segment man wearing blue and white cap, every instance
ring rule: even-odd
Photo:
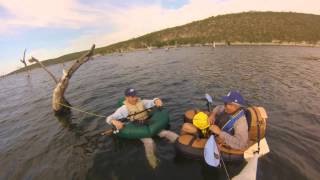
[[[227,95],[222,97],[223,105],[216,106],[210,115],[209,120],[211,125],[210,128],[211,131],[218,136],[221,141],[229,146],[234,149],[244,150],[248,145],[248,126],[244,111],[242,108],[245,103],[243,98],[241,94],[237,91],[230,91]]]
[[[130,114],[130,120],[135,121],[141,122],[145,121],[148,117],[148,113],[143,110],[150,108],[154,106],[158,107],[162,106],[162,102],[159,98],[155,98],[152,100],[141,100],[137,95],[137,91],[133,88],[127,88],[125,91],[125,98],[124,105],[123,105],[119,108],[111,115],[107,117],[106,122],[110,124],[113,124],[119,130],[123,128],[123,123],[118,120],[120,119],[127,118]],[[132,115],[132,114],[137,114],[133,116]]]
[[[163,104],[160,98],[155,98],[152,100],[142,100],[139,98],[136,90],[132,88],[127,88],[125,91],[125,98],[124,105],[117,109],[114,113],[107,117],[106,122],[109,124],[113,124],[118,130],[123,129],[124,125],[119,119],[127,118],[129,116],[131,121],[136,121],[142,123],[148,118],[148,113],[144,110],[155,106],[160,108]],[[177,134],[171,131],[167,130],[161,130],[158,136],[166,138],[171,142],[174,142],[178,136]]]
[[[127,88],[125,91],[125,98],[124,105],[117,109],[114,113],[107,117],[106,122],[109,124],[113,124],[118,130],[122,129],[125,125],[118,119],[126,118],[129,116],[131,121],[136,121],[142,123],[148,118],[148,113],[144,110],[155,106],[159,107],[162,106],[162,102],[159,98],[155,98],[152,100],[142,100],[136,95],[138,95],[136,90],[132,88]],[[144,143],[147,158],[151,166],[154,168],[157,166],[157,161],[154,161],[157,159],[155,155],[154,148],[155,150],[155,144],[152,138],[143,138],[139,139]],[[161,130],[158,134],[159,137],[166,138],[171,142],[173,142],[178,138],[177,134],[169,130]]]

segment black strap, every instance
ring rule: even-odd
[[[257,112],[253,106],[252,108],[257,118],[257,137],[258,149],[257,151],[259,154],[260,150],[260,120],[258,115]]]

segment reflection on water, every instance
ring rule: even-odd
[[[117,100],[123,96],[123,90],[129,86],[136,87],[144,98],[161,97],[171,115],[170,128],[178,134],[182,124],[183,112],[191,108],[207,108],[203,97],[206,92],[218,97],[226,94],[230,89],[238,89],[251,104],[264,106],[267,110],[269,117],[267,131],[267,138],[271,151],[267,156],[260,159],[258,167],[258,179],[319,179],[320,155],[319,153],[320,103],[319,91],[320,87],[320,51],[316,48],[290,47],[275,47],[271,46],[255,47],[248,46],[238,47],[201,48],[182,48],[175,50],[155,50],[151,53],[144,51],[126,53],[121,56],[115,55],[100,57],[85,64],[76,72],[71,80],[66,95],[71,104],[84,110],[104,115],[108,115],[115,110]],[[100,132],[109,127],[103,118],[94,117],[74,111],[67,117],[57,119],[51,109],[51,99],[54,83],[42,69],[37,69],[30,72],[30,79],[24,74],[19,74],[0,79],[0,179],[61,179],[198,179],[226,179],[223,169],[212,169],[202,162],[185,159],[175,155],[174,145],[161,138],[155,138],[156,154],[159,161],[155,169],[151,168],[145,154],[145,150],[142,142],[115,138],[111,136],[99,136]],[[61,65],[48,67],[57,77],[62,75]],[[227,165],[231,175],[236,175],[242,165]]]
[[[156,168],[158,164],[158,160],[155,154],[156,145],[155,144],[153,140],[151,139],[153,138],[144,138],[140,140],[143,142],[143,143],[145,150],[146,157],[148,161],[150,166],[154,169]]]
[[[71,129],[75,127],[77,125],[74,123],[72,123],[72,114],[70,111],[69,113],[61,114],[55,114],[55,116],[57,119],[61,124],[64,128]]]

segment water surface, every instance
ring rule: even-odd
[[[152,52],[140,51],[126,53],[121,56],[116,54],[100,57],[86,63],[72,77],[66,96],[72,105],[107,116],[115,110],[117,100],[123,96],[123,92],[128,86],[135,87],[143,98],[159,97],[163,99],[165,106],[170,112],[170,129],[178,133],[181,127],[183,112],[191,108],[205,108],[204,93],[209,93],[217,97],[224,95],[231,89],[238,89],[251,104],[266,107],[269,116],[267,130],[267,139],[272,152],[259,160],[258,171],[258,179],[320,179],[320,172],[320,132],[320,97],[319,93],[320,83],[320,50],[316,48],[265,46],[243,46],[239,47],[219,47],[215,49],[203,47],[194,47],[165,50],[159,49]],[[224,172],[207,167],[204,163],[176,157],[174,146],[163,139],[155,138],[157,146],[157,155],[160,161],[159,166],[154,170],[149,166],[144,153],[144,148],[140,141],[131,141],[96,135],[99,130],[108,128],[103,119],[72,111],[71,120],[57,120],[51,111],[51,99],[54,83],[42,69],[31,70],[31,78],[27,78],[25,73],[10,76],[0,80],[0,179],[96,179],[124,179],[226,179]],[[62,64],[48,67],[59,77],[62,73]],[[236,167],[229,166],[230,173],[238,171]]]

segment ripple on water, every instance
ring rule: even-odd
[[[232,89],[239,89],[249,103],[266,107],[269,115],[267,137],[272,152],[259,161],[258,179],[319,179],[319,155],[320,99],[319,93],[320,81],[319,61],[315,58],[320,56],[320,51],[315,48],[291,47],[250,47],[234,47],[219,47],[215,49],[200,47],[171,49],[167,51],[158,48],[151,53],[144,51],[124,53],[123,56],[113,55],[100,57],[82,66],[72,78],[66,96],[71,104],[82,109],[107,116],[115,110],[118,99],[123,96],[124,89],[129,86],[137,88],[140,95],[146,98],[160,97],[170,112],[170,129],[178,133],[181,127],[184,111],[195,107],[205,109],[204,93],[209,93],[218,98]],[[0,179],[150,179],[225,179],[223,172],[216,172],[197,161],[179,160],[175,157],[174,147],[161,139],[155,138],[158,156],[160,162],[158,168],[152,170],[148,164],[141,141],[128,141],[106,136],[100,137],[99,131],[110,128],[106,123],[104,118],[99,118],[72,111],[71,119],[56,119],[51,110],[51,95],[53,82],[47,74],[39,68],[30,72],[32,78],[27,78],[25,74],[17,74],[0,80]],[[57,76],[61,76],[61,64],[48,67]]]

